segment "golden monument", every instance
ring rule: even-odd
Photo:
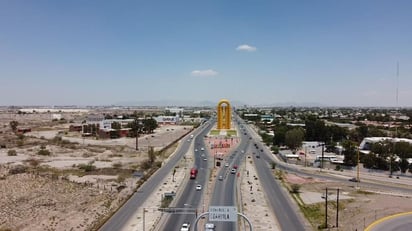
[[[222,129],[230,129],[231,127],[231,109],[229,101],[225,99],[221,99],[223,100],[220,100],[217,106],[217,129],[221,130]]]

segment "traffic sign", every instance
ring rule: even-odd
[[[213,206],[209,207],[209,221],[219,221],[236,222],[237,220],[237,208],[234,206]]]

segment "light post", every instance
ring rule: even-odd
[[[359,150],[359,146],[357,149],[357,179],[356,177],[357,184],[357,188],[359,189],[360,173],[360,159]]]

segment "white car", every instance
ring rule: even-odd
[[[190,223],[186,222],[187,223],[183,223],[181,227],[180,231],[189,231],[190,227]]]
[[[205,231],[213,231],[215,229],[215,225],[212,223],[206,223],[205,226]]]
[[[236,173],[236,169],[234,168],[231,169],[231,174],[235,174]]]
[[[196,186],[196,191],[200,191],[202,188],[203,187],[199,184],[197,185]]]
[[[225,165],[225,167],[229,167],[229,163],[225,163],[224,167]]]

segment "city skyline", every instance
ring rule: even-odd
[[[217,102],[223,98],[249,105],[299,105],[389,107],[412,107],[412,46],[411,13],[412,1],[350,1],[333,2],[320,0],[291,2],[269,1],[210,1],[204,2],[182,1],[152,1],[148,2],[132,1],[74,1],[66,2],[44,1],[0,1],[0,80],[0,105],[107,105],[142,102],[167,102],[171,105],[184,102]],[[400,67],[397,77],[397,62]]]

